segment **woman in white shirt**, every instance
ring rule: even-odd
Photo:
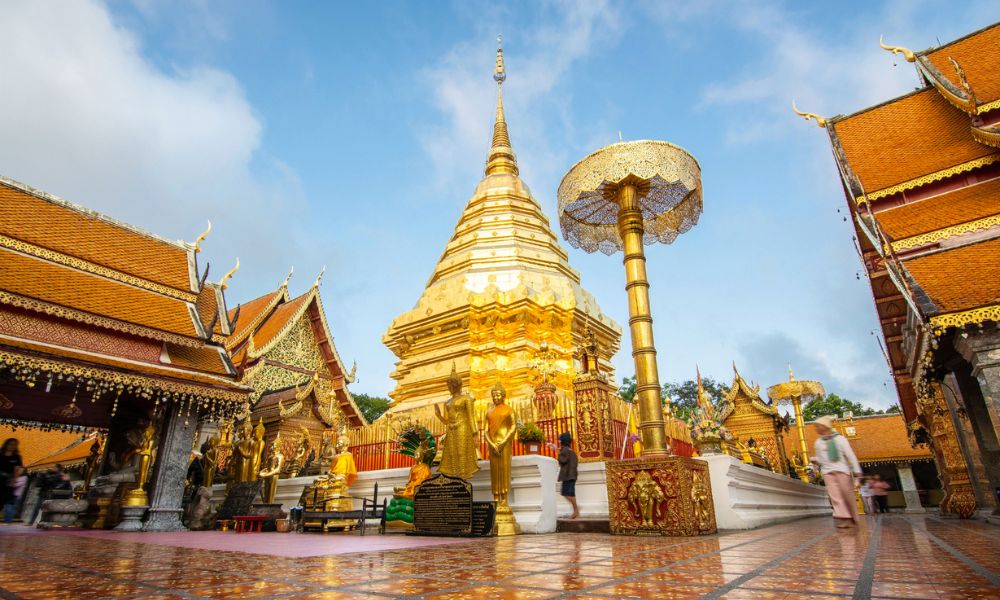
[[[812,461],[818,468],[824,479],[833,510],[833,517],[838,528],[848,528],[856,525],[859,521],[855,499],[853,477],[861,478],[862,470],[848,441],[833,429],[834,417],[825,415],[815,420],[814,424],[819,435],[815,443],[815,450]]]

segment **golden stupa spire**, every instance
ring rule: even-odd
[[[517,175],[519,171],[511,145],[502,103],[502,85],[506,78],[506,73],[503,60],[502,36],[497,36],[498,46],[494,78],[498,85],[498,97],[495,122],[491,148],[485,171],[486,176],[498,173],[507,173]]]

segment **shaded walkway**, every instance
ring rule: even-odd
[[[141,542],[114,535],[84,536],[70,532],[26,533],[0,527],[0,598],[90,598],[113,597],[158,598],[249,597],[342,598],[418,596],[438,598],[605,598],[613,597],[674,598],[1000,598],[1000,529],[980,523],[944,520],[933,517],[890,515],[878,520],[870,517],[859,532],[836,532],[828,519],[812,519],[753,531],[698,538],[635,538],[588,534],[560,534],[465,541],[441,545],[293,558],[277,547],[293,542],[312,549],[330,542],[319,535],[214,533],[245,544],[245,552],[185,548],[161,544],[153,536]],[[341,536],[336,542],[362,543],[363,538]]]

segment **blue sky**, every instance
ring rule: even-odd
[[[729,381],[734,359],[744,375],[766,386],[785,378],[789,362],[798,376],[821,379],[828,390],[877,407],[895,401],[877,338],[873,304],[842,213],[843,197],[825,133],[790,114],[789,102],[822,115],[848,113],[911,90],[918,82],[913,68],[878,48],[878,38],[916,49],[944,43],[1000,19],[996,2],[783,3],[777,2],[418,2],[328,3],[241,1],[12,1],[0,6],[0,132],[0,173],[172,238],[192,240],[210,218],[216,227],[202,254],[216,280],[239,256],[243,266],[226,293],[231,306],[274,288],[294,265],[293,293],[303,291],[325,264],[324,302],[341,356],[360,365],[354,391],[386,394],[394,358],[380,341],[392,318],[414,305],[481,174],[491,131],[496,86],[491,79],[496,34],[503,33],[508,74],[504,101],[522,176],[555,224],[555,190],[563,173],[581,156],[618,139],[666,139],[695,154],[703,169],[705,210],[699,225],[672,245],[648,249],[656,339],[663,380],[690,379],[697,363],[704,374]],[[621,258],[570,251],[570,259],[607,313],[626,323]],[[627,351],[616,356],[619,377],[633,372]]]

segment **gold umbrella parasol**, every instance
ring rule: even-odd
[[[826,395],[824,388],[819,381],[803,380],[796,380],[794,374],[789,365],[789,380],[769,387],[766,394],[774,403],[779,404],[790,401],[794,410],[799,441],[799,457],[794,466],[800,478],[806,480],[805,468],[808,463],[808,454],[805,436],[804,419],[802,413],[803,405]]]
[[[702,192],[699,164],[688,152],[668,142],[644,140],[617,143],[595,151],[572,167],[562,180],[558,190],[560,225],[565,239],[573,246],[592,253],[599,250],[608,255],[620,250],[624,252],[630,328],[637,381],[637,396],[644,456],[663,456],[669,453],[666,442],[650,310],[643,245],[658,242],[668,244],[695,225],[702,211]]]

